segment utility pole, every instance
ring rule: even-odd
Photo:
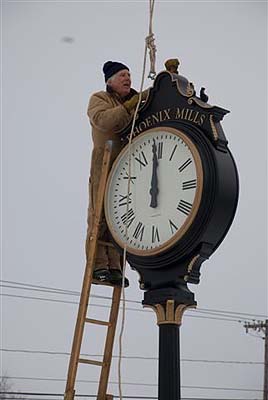
[[[250,329],[251,329],[258,332],[263,332],[265,336],[261,338],[263,338],[265,342],[264,351],[264,374],[263,395],[263,400],[268,400],[268,319],[264,320],[266,321],[259,321],[251,323],[246,322],[244,325],[245,329],[246,329],[246,333],[248,333]]]

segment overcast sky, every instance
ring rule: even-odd
[[[2,340],[1,345],[2,373],[11,378],[12,389],[31,392],[64,393],[69,356],[41,352],[70,352],[77,310],[78,296],[44,292],[24,289],[28,284],[76,291],[80,291],[85,265],[84,246],[86,230],[87,185],[92,145],[86,110],[90,94],[104,88],[102,65],[106,60],[118,60],[131,66],[134,88],[140,85],[145,37],[148,31],[148,1],[2,1],[2,27],[2,237],[3,251],[1,277],[4,287],[2,291]],[[222,123],[239,171],[240,179],[240,198],[235,220],[225,240],[210,260],[203,264],[200,286],[192,286],[198,305],[197,311],[186,312],[181,330],[182,396],[215,399],[262,399],[264,342],[258,332],[245,333],[244,321],[263,320],[267,317],[267,10],[267,1],[156,1],[153,27],[156,38],[158,72],[164,69],[164,60],[178,56],[181,62],[181,73],[194,83],[197,93],[202,85],[206,88],[210,103],[231,110]],[[126,298],[138,303],[128,303],[123,352],[127,356],[141,356],[147,359],[127,359],[123,361],[123,382],[130,383],[123,386],[123,395],[157,396],[157,361],[152,358],[158,355],[158,329],[153,311],[143,310],[140,304],[144,294],[138,289],[138,275],[127,268],[130,286],[126,291]],[[91,354],[101,354],[104,337],[104,327],[86,328],[82,351]],[[93,297],[89,315],[102,319],[107,315],[109,300]],[[77,379],[98,380],[98,367],[80,366]],[[97,383],[76,382],[77,393],[96,394]],[[112,296],[109,288],[93,287],[93,295]],[[118,381],[116,357],[112,366],[111,381]],[[118,394],[118,386],[110,383],[109,393]],[[204,309],[218,310],[216,314],[208,314]],[[113,353],[118,354],[118,338]],[[15,283],[24,285],[14,290]],[[152,85],[148,79],[144,86]]]

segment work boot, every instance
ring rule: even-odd
[[[118,286],[122,286],[123,278],[121,270],[117,269],[110,269],[110,283],[113,285]],[[129,285],[129,281],[125,276],[124,282],[124,286],[126,289]]]
[[[93,279],[100,282],[101,283],[110,283],[110,281],[111,275],[109,270],[107,269],[98,269],[93,271]]]

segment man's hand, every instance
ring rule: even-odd
[[[126,108],[129,113],[137,106],[139,99],[139,94],[135,94],[131,99],[124,102],[123,104],[125,108]],[[148,95],[148,89],[146,90],[144,90],[141,95],[141,101],[146,100],[146,99]]]

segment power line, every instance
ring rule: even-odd
[[[57,289],[46,287],[44,287],[44,289],[39,289],[39,285],[36,288],[19,286],[10,285],[6,285],[0,284],[0,287],[21,290],[26,290],[39,292],[43,293],[47,293],[58,294],[63,295],[80,296],[80,293],[75,291],[71,291],[62,289]],[[91,294],[91,297],[96,298],[104,299],[108,300],[112,300],[112,298],[108,296],[98,295]],[[126,300],[127,302],[141,304],[139,301],[130,300]],[[40,286],[40,288],[42,288],[42,286]],[[34,285],[29,285],[32,286]]]
[[[17,298],[21,298],[34,300],[43,301],[53,302],[67,304],[74,304],[78,306],[79,302],[67,301],[65,300],[53,299],[45,297],[39,298],[41,297],[26,296],[9,294],[5,293],[0,293],[1,296]],[[238,322],[240,323],[243,321],[236,319],[238,318],[225,318],[211,317],[200,315],[193,315],[185,314],[186,319],[187,318],[193,318],[206,319],[222,321],[234,322]],[[129,311],[146,312],[150,312],[150,311],[146,309],[142,309],[126,307],[125,309]],[[109,308],[110,310],[110,305],[102,305],[98,304],[90,303],[91,306]],[[190,309],[189,312],[191,312]],[[198,313],[198,311],[195,312]]]
[[[46,286],[36,285],[30,284],[26,284],[14,281],[8,281],[0,280],[0,282],[13,283],[20,286],[25,286],[44,289],[48,289],[49,292],[54,292],[59,294],[63,294],[79,296],[81,294],[77,291],[73,291],[59,288],[54,288]],[[267,316],[241,312],[237,312],[221,310],[207,309],[198,308],[197,312],[199,311],[215,313],[227,314],[238,315],[242,315],[256,317],[265,317]],[[91,297],[100,298],[104,299],[111,300],[111,297],[107,296],[100,295],[96,295],[92,294]],[[140,301],[128,299],[126,299],[126,302],[135,303],[141,305]],[[13,288],[18,288],[13,286]]]
[[[57,393],[44,393],[22,392],[0,392],[0,394],[13,395],[34,396],[44,396],[59,397],[63,397],[64,395],[65,394]],[[243,399],[236,398],[234,399],[229,398],[231,397],[225,398],[218,398],[212,397],[214,398],[202,397],[182,397],[182,400],[245,400]],[[136,396],[126,395],[122,398],[129,399],[158,399],[158,397],[150,396]],[[84,394],[75,394],[74,397],[95,397],[96,399],[96,395]],[[11,399],[18,400],[18,397],[13,397],[15,398],[8,397],[9,400]],[[115,395],[112,396],[115,398],[119,398],[119,396]],[[31,398],[31,400],[35,400],[33,399]],[[39,400],[41,399],[36,399]]]
[[[38,289],[43,289],[39,291],[41,291],[53,293],[58,294],[62,294],[78,296],[80,295],[80,292],[76,291],[59,288],[25,283],[14,281],[4,280],[0,280],[0,282],[18,285],[16,286],[11,286],[9,288],[29,290]],[[229,316],[233,315],[234,316],[246,316],[258,318],[267,318],[266,315],[241,312],[228,311],[202,308],[201,308],[192,312],[201,312],[224,315],[225,314]],[[96,295],[92,294],[91,297],[104,299],[111,300],[111,297],[107,296]],[[141,302],[136,300],[126,299],[126,302],[132,303],[141,304]],[[9,287],[4,285],[0,284],[0,286],[5,287]],[[245,319],[251,319],[250,317]]]
[[[80,303],[78,302],[62,300],[48,298],[42,297],[44,298],[30,296],[14,295],[3,293],[2,292],[1,296],[9,297],[22,298],[36,300],[46,301],[51,302],[55,302],[67,304],[72,304],[77,305]],[[110,308],[110,306],[101,304],[90,303],[91,306],[107,308],[111,309]],[[140,309],[132,308],[128,308],[126,309],[132,311],[145,312],[149,312],[149,310]]]
[[[25,398],[19,397],[10,397],[10,395],[8,394],[5,395],[9,396],[5,399],[8,400],[26,400]],[[40,397],[31,397],[31,400],[40,400]],[[54,400],[56,399],[46,398],[42,398],[42,400]],[[17,396],[22,396],[23,394],[18,392]],[[96,396],[90,395],[87,396],[90,397],[94,397],[96,400]],[[0,392],[0,394],[6,394],[1,392]],[[63,397],[62,394],[61,397]],[[13,396],[15,396],[14,394]]]
[[[261,392],[263,391],[259,389],[239,388],[219,387],[205,386],[183,385],[180,387],[188,389],[212,390],[234,391],[251,392]],[[34,377],[9,376],[4,379],[7,379],[21,380],[40,381],[51,381],[64,382],[67,380],[63,378],[48,378]],[[129,382],[122,382],[123,385],[140,386],[156,387],[159,385],[152,383]],[[84,383],[90,383],[97,384],[100,382],[97,380],[87,380],[79,379],[75,381],[77,382]],[[118,385],[118,381],[110,381],[109,383],[113,385]],[[0,376],[0,378],[4,378],[3,376]]]
[[[30,396],[34,395],[39,396],[49,396],[53,397],[54,396],[63,398],[65,394],[55,394],[47,393],[49,394],[43,393],[36,393],[32,394],[28,392],[0,392],[0,394],[4,394],[9,396],[9,394],[24,396]],[[123,398],[128,399],[157,399],[157,397],[139,396],[123,396]],[[75,394],[75,397],[79,397],[94,398],[96,399],[97,395],[93,395],[89,394],[85,395],[79,395]],[[6,400],[18,400],[18,397],[8,397],[8,399]],[[32,398],[31,396],[31,400],[40,400],[40,398]],[[114,398],[119,398],[119,396],[113,395]],[[193,399],[189,398],[187,399],[191,400]],[[44,399],[47,400],[51,400],[49,399]]]
[[[19,289],[50,293],[56,294],[71,295],[80,296],[79,292],[67,290],[59,288],[54,288],[46,286],[37,285],[21,283],[22,282],[10,281],[0,280],[0,282],[9,283],[14,284],[19,286],[13,286],[2,284],[0,286],[7,288]],[[254,314],[240,313],[227,311],[208,309],[199,309],[192,312],[202,314],[215,316],[232,317],[236,322],[235,316],[240,315],[245,315],[258,316]],[[109,300],[112,298],[108,296],[91,295],[91,297],[99,298]],[[140,305],[140,302],[135,300],[126,300],[126,302],[134,303]],[[29,298],[26,295],[25,298]]]
[[[181,400],[246,400],[243,398],[229,398],[231,397],[225,398],[221,398],[215,397],[211,398],[205,397],[182,397]],[[139,399],[143,400],[152,399],[158,399],[158,397],[151,396],[147,396],[123,395],[122,398],[125,399]],[[83,397],[92,398],[96,399],[97,395],[89,395],[91,394],[83,395],[79,395],[75,394],[74,397]],[[31,396],[31,394],[27,393],[20,392],[13,394],[19,396],[27,396],[25,395]],[[20,398],[21,397],[12,397],[7,393],[6,393],[8,396],[7,400],[19,400]],[[53,396],[58,397],[63,398],[64,394],[60,394],[56,395]],[[34,398],[30,397],[31,400],[41,400],[40,397],[36,398]],[[113,394],[113,398],[119,398],[119,396]],[[42,398],[42,400],[53,400],[51,399],[46,399]],[[262,399],[257,399],[255,398],[251,400],[260,400]],[[0,394],[5,394],[4,392],[0,392]],[[40,393],[39,396],[43,396]],[[54,394],[50,394],[51,397]],[[23,398],[22,400],[26,400],[25,399],[24,397]],[[45,393],[44,396],[46,395]]]
[[[192,359],[182,358],[181,361],[182,362],[208,363],[231,364],[254,365],[263,365],[265,362],[251,361],[247,361],[225,360],[218,360],[196,359]],[[39,354],[67,356],[70,356],[70,352],[43,351],[38,350],[16,349],[12,349],[0,348],[0,351],[5,352],[22,353]],[[133,356],[132,356],[122,356],[123,359],[133,360],[137,359],[138,360],[152,360],[157,361],[158,357]],[[95,354],[81,353],[81,355],[91,357],[104,357],[100,354]],[[117,358],[119,357],[113,354],[113,358]]]
[[[0,394],[13,395],[34,396],[44,396],[59,397],[63,397],[64,395],[65,394],[57,393],[45,393],[41,392],[37,393],[31,392],[0,392]],[[240,398],[231,399],[229,396],[228,399],[224,398],[218,398],[212,397],[214,398],[200,397],[182,397],[182,400],[243,400],[245,399],[238,399]],[[126,395],[122,397],[128,399],[158,399],[158,397],[148,396],[136,396]],[[73,396],[78,397],[95,397],[96,399],[96,395],[84,394],[76,394]],[[18,397],[13,397],[15,398],[8,397],[9,400],[11,399],[18,400]],[[119,398],[119,396],[115,395],[112,397]],[[33,399],[31,398],[31,400],[35,400]],[[36,399],[39,400],[41,399]]]

